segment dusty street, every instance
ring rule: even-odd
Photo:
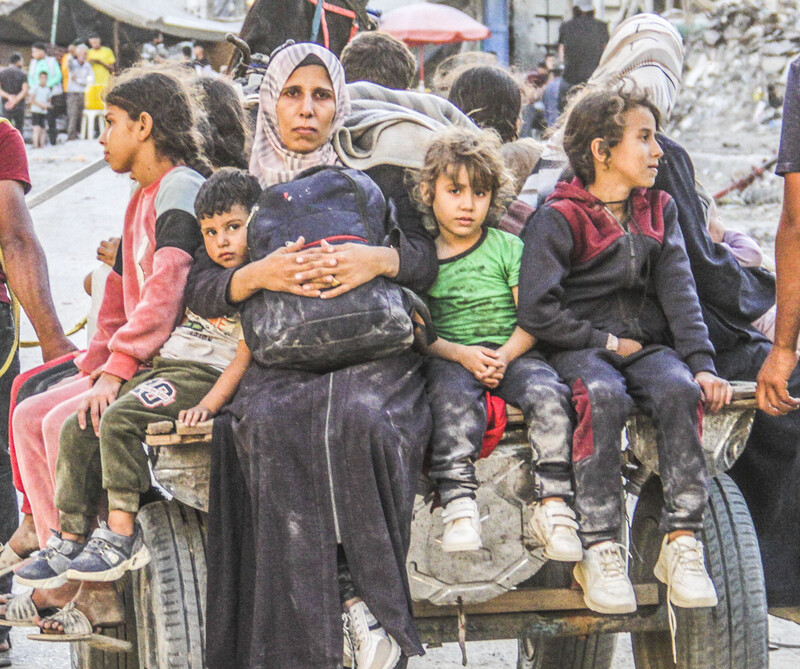
[[[37,232],[47,254],[52,288],[57,310],[66,329],[86,315],[90,299],[83,291],[83,277],[96,265],[95,250],[100,240],[119,233],[131,182],[106,168],[69,190],[32,211]],[[689,129],[678,137],[695,158],[698,178],[713,194],[772,154],[777,146],[779,128],[763,126],[759,133],[726,138],[724,145],[707,137],[694,136]],[[770,175],[753,187],[759,204],[747,205],[747,199],[733,194],[720,207],[725,223],[751,233],[771,256],[780,206],[781,180]],[[29,150],[30,170],[36,193],[100,157],[102,153],[95,141],[80,141],[39,150]],[[37,644],[24,639],[29,630],[14,629],[12,657],[15,667],[27,669],[65,669],[70,666],[68,647]],[[470,667],[515,667],[516,642],[468,643]],[[461,666],[460,650],[453,643],[439,649],[432,649],[425,658],[411,660],[410,669],[455,669]],[[770,618],[771,640],[800,645],[800,626]],[[796,648],[771,651],[771,669],[792,669],[800,665],[800,652]],[[633,667],[628,637],[620,637],[613,667],[627,669]],[[41,359],[37,348],[22,351],[23,369],[30,368]],[[22,322],[22,340],[34,339],[34,334],[28,322]],[[85,346],[85,330],[72,337],[78,346]]]

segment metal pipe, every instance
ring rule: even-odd
[[[56,40],[57,26],[59,14],[59,0],[53,0],[53,14],[51,27],[50,42],[51,45],[56,45]]]

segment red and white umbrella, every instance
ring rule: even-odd
[[[424,44],[440,44],[482,40],[487,38],[492,34],[488,28],[465,13],[450,6],[425,2],[420,2],[401,7],[383,14],[379,29],[400,39],[410,46],[418,46],[420,50],[420,83],[422,88],[424,80]]]

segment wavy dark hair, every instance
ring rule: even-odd
[[[226,79],[202,76],[194,78],[193,85],[198,90],[205,113],[205,122],[209,127],[202,132],[205,150],[214,169],[226,167],[248,168],[248,160],[245,150],[247,131],[245,111],[233,86]]]
[[[517,125],[521,109],[521,92],[519,86],[509,73],[497,66],[478,66],[463,71],[453,83],[448,94],[448,100],[460,109],[481,128],[491,128],[498,132],[503,143],[517,139]]]
[[[184,164],[205,176],[211,175],[211,166],[205,154],[200,134],[197,129],[197,120],[195,107],[183,84],[175,77],[167,73],[138,68],[132,68],[113,80],[105,96],[105,103],[124,110],[133,120],[139,119],[142,113],[148,113],[153,119],[151,137],[159,154],[176,164]]]
[[[407,179],[413,200],[427,221],[433,221],[436,228],[432,205],[432,197],[425,197],[423,191],[434,194],[436,181],[440,176],[445,175],[456,181],[462,166],[466,169],[471,187],[492,193],[491,202],[484,226],[495,226],[503,214],[507,205],[514,197],[512,181],[505,167],[501,153],[501,142],[497,133],[491,129],[476,133],[463,128],[453,127],[437,133],[428,147],[423,166],[420,170],[407,172]]]
[[[622,141],[626,125],[625,114],[638,107],[644,107],[651,111],[655,119],[657,130],[660,125],[660,114],[658,109],[650,100],[647,93],[635,87],[631,80],[624,80],[611,88],[599,88],[585,89],[571,107],[564,134],[563,146],[571,167],[577,177],[587,186],[591,185],[596,179],[594,160],[591,148],[592,141],[597,138],[603,139],[600,148],[605,163],[609,160],[611,150]]]

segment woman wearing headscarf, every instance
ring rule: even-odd
[[[771,342],[751,325],[775,303],[775,276],[761,268],[742,267],[726,245],[713,242],[707,230],[705,208],[698,193],[693,163],[685,149],[662,132],[656,136],[663,151],[654,188],[670,193],[677,205],[679,221],[710,337],[716,351],[715,361],[719,374],[726,379],[754,381],[772,346]],[[800,412],[775,417],[758,410],[744,452],[729,473],[744,494],[759,540],[770,612],[798,620],[800,607],[800,544],[795,539],[800,533],[800,459],[796,456],[800,441]],[[640,89],[647,91],[662,113],[662,119],[668,119],[677,97],[683,61],[682,40],[672,24],[657,15],[645,14],[632,17],[620,25],[610,41],[590,84],[601,85],[621,76],[629,77]],[[800,370],[796,369],[787,382],[790,395],[800,396]]]
[[[215,421],[208,540],[207,667],[339,669],[343,660],[342,609],[358,667],[391,668],[401,657],[423,653],[413,622],[405,565],[415,491],[431,426],[417,354],[408,352],[324,374],[251,365],[227,414]],[[394,203],[399,225],[387,238],[387,246],[341,244],[328,254],[290,245],[233,272],[218,267],[199,251],[186,293],[188,307],[209,318],[230,311],[261,289],[304,295],[341,294],[380,275],[418,291],[424,291],[436,276],[435,246],[403,188],[401,169],[381,165],[367,172]],[[331,141],[350,108],[342,67],[334,55],[316,44],[294,44],[274,53],[264,77],[250,168],[264,187],[287,182],[309,167],[341,163]]]

